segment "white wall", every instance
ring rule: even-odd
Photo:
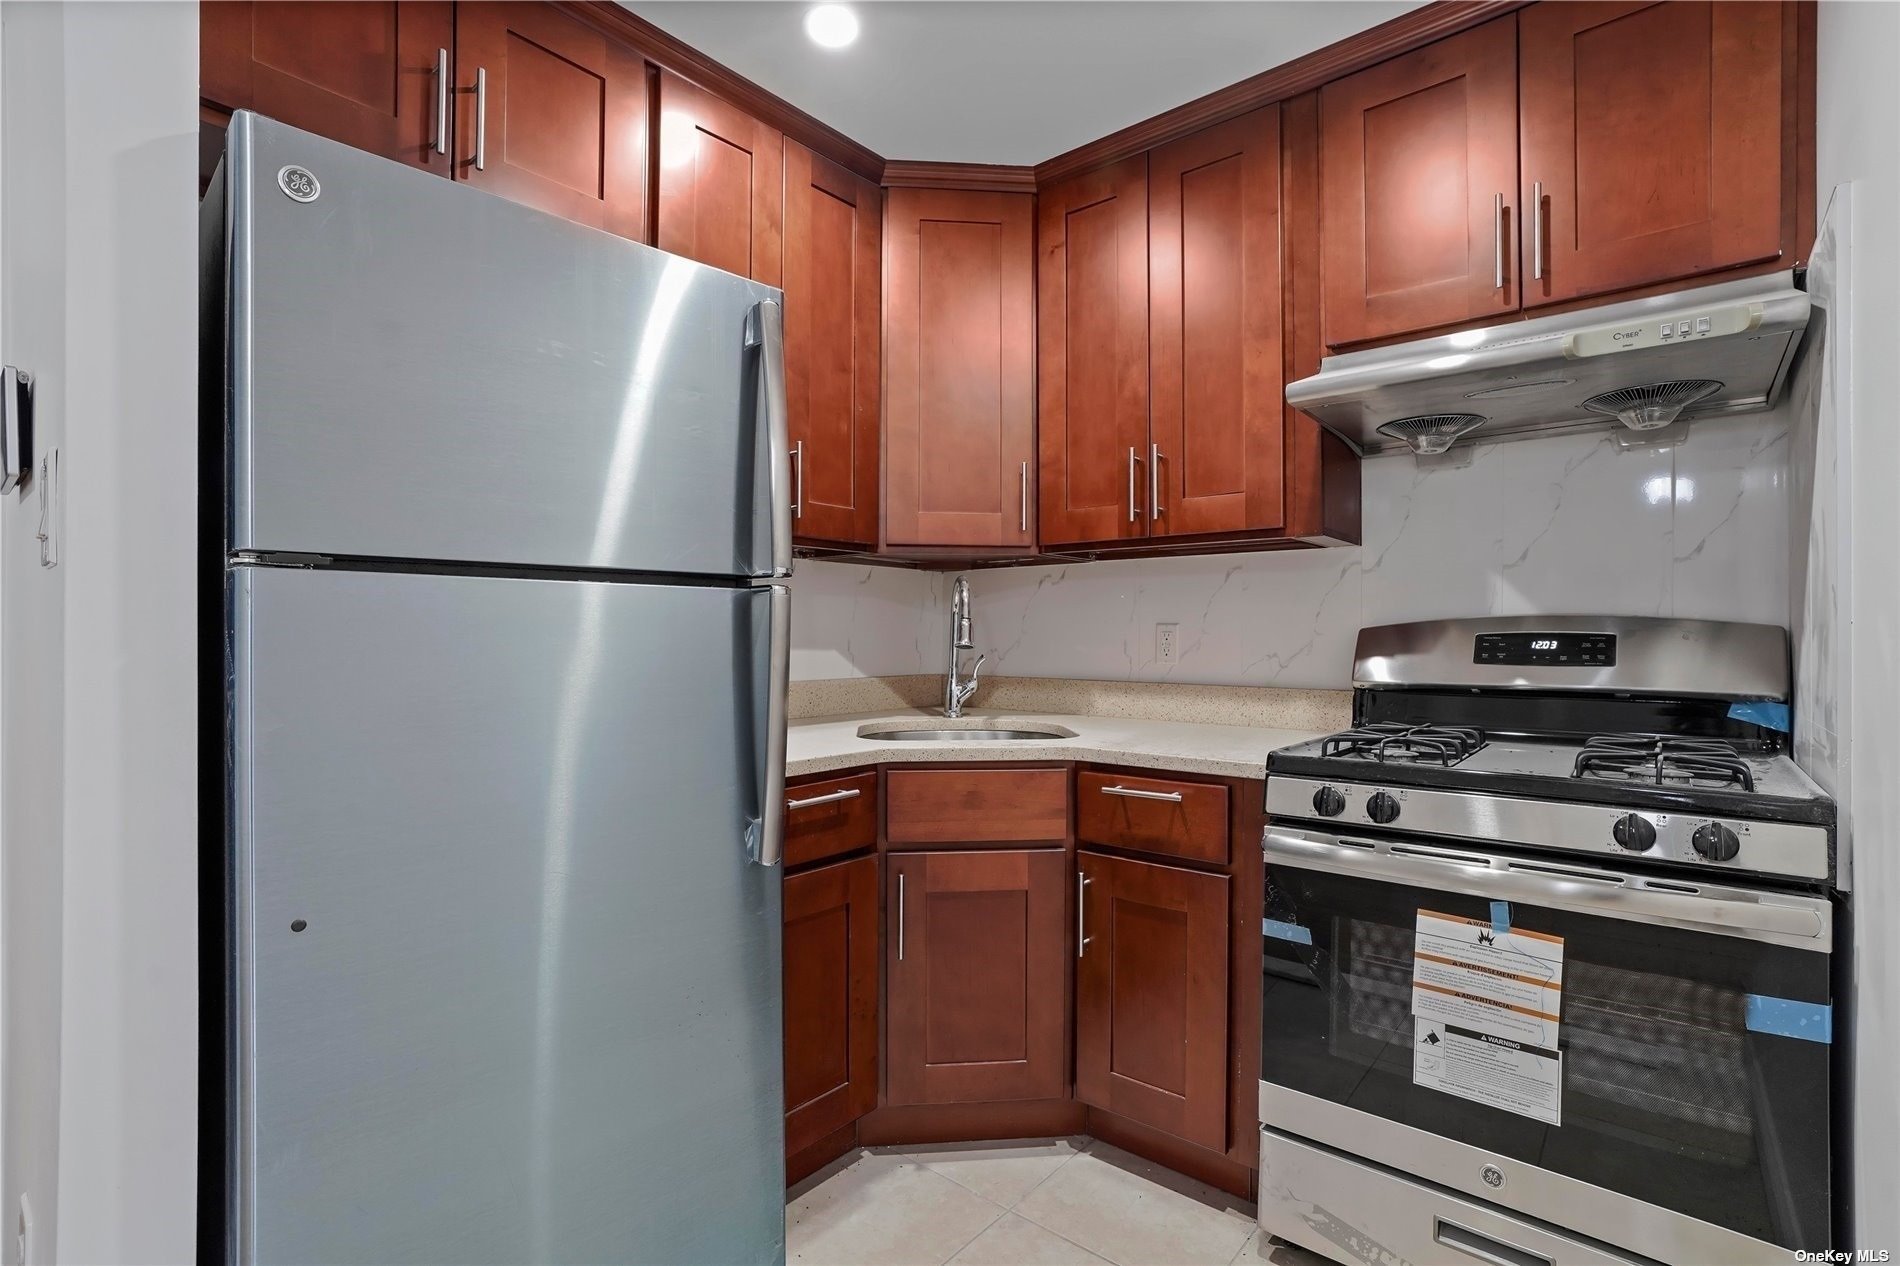
[[[1441,460],[1386,455],[1363,463],[1364,541],[1362,548],[1081,564],[973,573],[978,642],[997,674],[1332,688],[1348,687],[1353,640],[1360,625],[1476,614],[1655,614],[1781,623],[1787,621],[1787,409],[1766,415],[1696,423],[1680,448],[1620,450],[1607,431],[1458,448]],[[1156,662],[1154,625],[1179,624],[1177,663]]]
[[[38,568],[35,501],[5,503],[4,838],[7,872],[5,1217],[9,1258],[14,1201],[27,1190],[36,1208],[35,1263],[182,1263],[194,1258],[197,1044],[195,648],[197,5],[169,0],[141,5],[6,3],[4,19],[6,356],[38,374],[37,422],[61,451],[59,568]]]
[[[1852,267],[1847,380],[1836,385],[1836,401],[1845,425],[1847,481],[1846,606],[1852,624],[1844,639],[1855,705],[1847,719],[1849,764],[1859,773],[1848,781],[1856,904],[1856,1222],[1859,1246],[1900,1250],[1900,1086],[1893,1074],[1893,1052],[1900,1043],[1900,785],[1900,747],[1891,724],[1900,697],[1900,568],[1895,561],[1900,538],[1900,430],[1894,420],[1900,389],[1900,240],[1900,82],[1892,65],[1900,44],[1900,4],[1824,0],[1818,11],[1817,184],[1823,195],[1849,181]]]
[[[797,680],[904,675],[941,672],[944,664],[945,608],[950,578],[940,573],[881,566],[797,560],[792,579],[792,679]]]

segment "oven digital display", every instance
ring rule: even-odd
[[[1616,635],[1604,633],[1549,632],[1545,633],[1503,633],[1481,634],[1475,638],[1474,663],[1507,666],[1560,666],[1599,667],[1616,665]]]

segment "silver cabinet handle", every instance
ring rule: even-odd
[[[1092,881],[1085,873],[1078,870],[1077,899],[1077,959],[1084,957],[1086,945],[1093,939],[1086,935],[1085,910],[1086,888]]]
[[[1534,182],[1533,191],[1532,237],[1533,253],[1533,280],[1542,280],[1544,272],[1543,229],[1543,195],[1541,182]]]
[[[897,877],[897,960],[903,962],[905,955],[905,874],[900,871]]]
[[[437,48],[434,72],[436,91],[433,148],[437,154],[445,155],[449,154],[449,119],[451,111],[451,88],[449,64],[449,51],[445,48]]]
[[[787,810],[798,810],[860,797],[862,795],[861,788],[848,788],[816,796],[786,801]]]
[[[1102,794],[1112,795],[1140,799],[1181,803],[1184,797],[1182,792],[1160,792],[1114,785],[1100,788]]]
[[[1162,456],[1157,445],[1151,443],[1149,467],[1150,499],[1150,521],[1160,518],[1162,514],[1159,480],[1159,473]]]
[[[1143,461],[1137,454],[1137,449],[1131,446],[1128,450],[1128,521],[1132,523],[1139,520],[1137,500],[1137,481],[1136,468]]]
[[[1434,1241],[1491,1266],[1555,1266],[1553,1258],[1480,1233],[1439,1217],[1434,1219]]]
[[[1500,192],[1494,196],[1494,289],[1502,289],[1505,283],[1504,274],[1504,231],[1503,226],[1504,204],[1504,195]]]
[[[755,306],[747,318],[745,345],[758,350],[758,413],[765,422],[760,429],[767,456],[770,509],[770,576],[789,576],[792,570],[792,507],[791,478],[792,456],[784,365],[783,311],[779,303],[764,300]]]
[[[476,72],[476,120],[474,166],[476,170],[485,170],[486,142],[486,114],[487,76],[485,68],[478,68]]]
[[[1028,529],[1028,464],[1025,460],[1021,465],[1019,532],[1026,533]]]
[[[792,447],[793,475],[791,502],[791,513],[794,518],[802,518],[804,464],[803,441],[799,440]]]
[[[752,592],[766,596],[767,658],[762,666],[764,691],[762,726],[756,745],[759,784],[758,819],[748,830],[748,855],[753,862],[765,866],[776,866],[782,858],[786,809],[785,784],[785,758],[787,735],[790,638],[790,589],[782,585],[771,585]]]

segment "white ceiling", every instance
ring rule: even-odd
[[[793,0],[620,0],[627,8],[887,158],[1031,165],[1418,7],[1415,0],[863,0],[853,5],[863,27],[857,42],[842,50],[821,49],[801,29],[809,4]]]

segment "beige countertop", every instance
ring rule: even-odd
[[[1041,712],[970,709],[959,720],[946,720],[938,710],[901,709],[793,720],[788,726],[787,775],[793,777],[880,763],[929,762],[1084,761],[1234,777],[1261,778],[1270,751],[1320,737],[1321,731]],[[898,729],[907,728],[1040,728],[1065,730],[1074,737],[1014,741],[922,742],[860,737],[859,728]]]

